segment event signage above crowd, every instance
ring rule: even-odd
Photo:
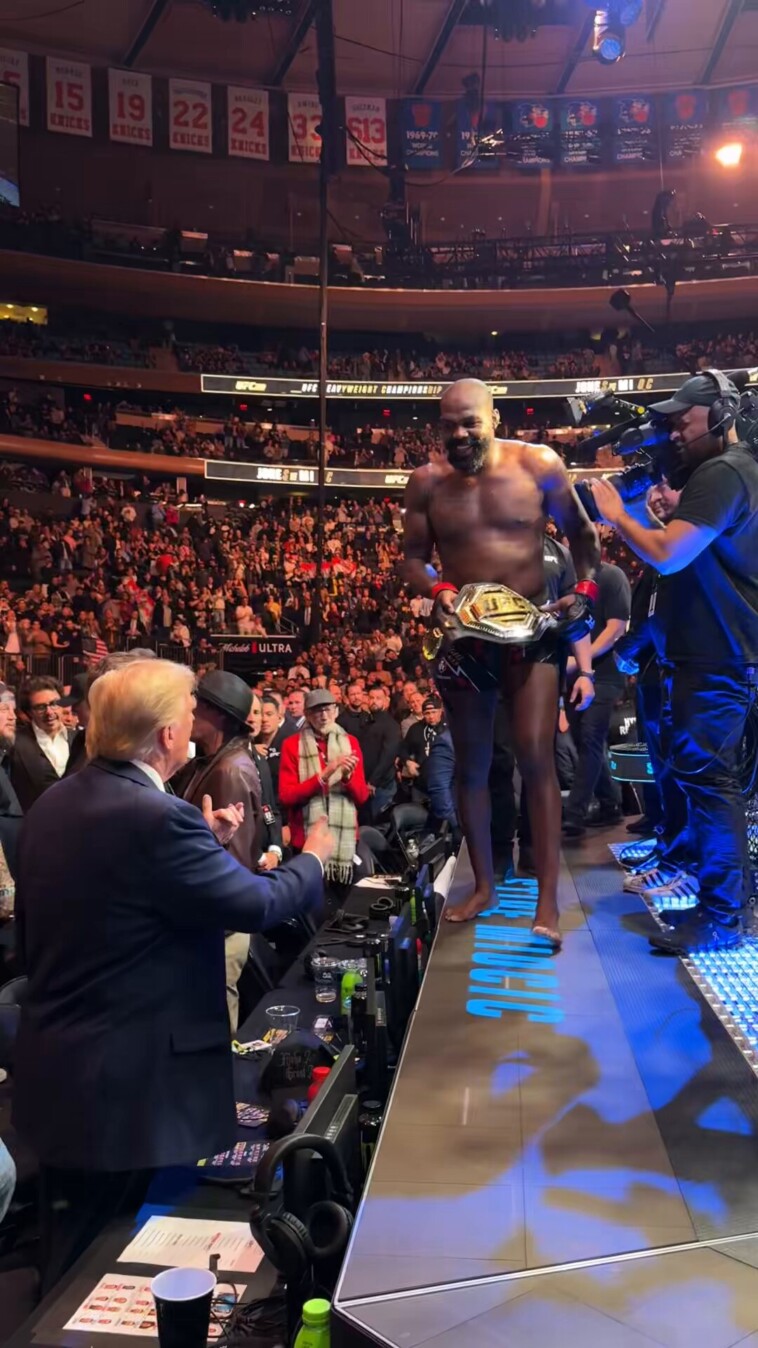
[[[489,382],[488,386],[496,399],[520,400],[536,398],[598,397],[607,392],[626,395],[666,392],[676,389],[689,375],[681,373],[622,376],[611,378],[590,378]],[[317,398],[319,393],[319,380],[312,378],[201,374],[202,393],[213,394],[299,398]],[[369,381],[342,379],[328,379],[327,397],[342,399],[378,399],[437,400],[452,381]]]
[[[700,153],[708,133],[743,133],[758,130],[758,83],[714,89],[685,89],[654,95],[642,92],[612,97],[577,96],[525,98],[516,101],[414,98],[388,99],[374,95],[348,95],[344,97],[343,150],[347,167],[366,168],[387,166],[390,144],[398,146],[404,167],[410,171],[438,170],[446,166],[466,171],[497,170],[503,162],[522,169],[549,167],[576,168],[681,161]],[[94,68],[86,62],[53,55],[43,58],[10,48],[0,48],[0,80],[19,87],[19,122],[28,127],[44,102],[46,129],[56,133],[86,137],[107,134],[113,142],[176,150],[268,161],[289,159],[291,163],[316,164],[321,156],[321,108],[317,92],[270,91],[246,86],[218,86],[199,79],[154,77],[144,72]],[[103,108],[107,108],[107,126],[102,124]],[[107,80],[107,99],[100,92]]]

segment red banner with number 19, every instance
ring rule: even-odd
[[[212,153],[211,84],[203,81],[182,79],[169,79],[169,145],[170,149]]]
[[[152,92],[152,81],[149,75],[125,70],[109,69],[109,134],[112,141],[149,146],[153,144]]]

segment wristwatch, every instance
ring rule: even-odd
[[[271,853],[275,855],[281,864],[283,857],[283,853],[281,848],[277,845],[269,845],[266,850]]]

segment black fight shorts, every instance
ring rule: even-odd
[[[472,689],[479,692],[495,691],[501,687],[508,669],[521,664],[551,664],[562,670],[565,663],[566,652],[564,643],[557,641],[551,633],[532,643],[524,645],[503,645],[478,638],[464,638],[441,652],[431,664],[434,680],[443,696],[446,689],[455,690]]]

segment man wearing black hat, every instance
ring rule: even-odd
[[[734,385],[716,370],[689,378],[673,397],[650,409],[669,420],[672,439],[679,447],[683,473],[672,485],[684,489],[665,531],[646,526],[631,517],[614,485],[600,479],[591,486],[600,515],[659,576],[650,599],[652,634],[663,669],[662,736],[665,740],[666,766],[687,798],[692,843],[697,859],[699,906],[671,929],[652,938],[653,946],[677,953],[732,946],[741,939],[742,916],[748,897],[747,829],[741,787],[742,747],[749,716],[755,707],[758,655],[758,463],[737,435],[739,396]]]
[[[422,705],[422,719],[411,726],[402,742],[399,757],[402,778],[409,785],[412,800],[427,796],[428,788],[428,769],[431,750],[438,736],[445,728],[443,703],[438,694],[428,694],[424,699]]]
[[[251,702],[251,690],[242,679],[228,672],[215,670],[205,675],[197,686],[192,735],[198,753],[188,770],[189,777],[182,775],[181,796],[201,810],[204,795],[244,805],[244,817],[227,849],[241,865],[254,872],[258,869],[264,825],[260,776],[248,750],[247,739],[247,723]],[[226,935],[225,944],[227,1002],[232,1031],[237,1029],[239,1005],[237,984],[249,952],[250,934],[233,932]]]

